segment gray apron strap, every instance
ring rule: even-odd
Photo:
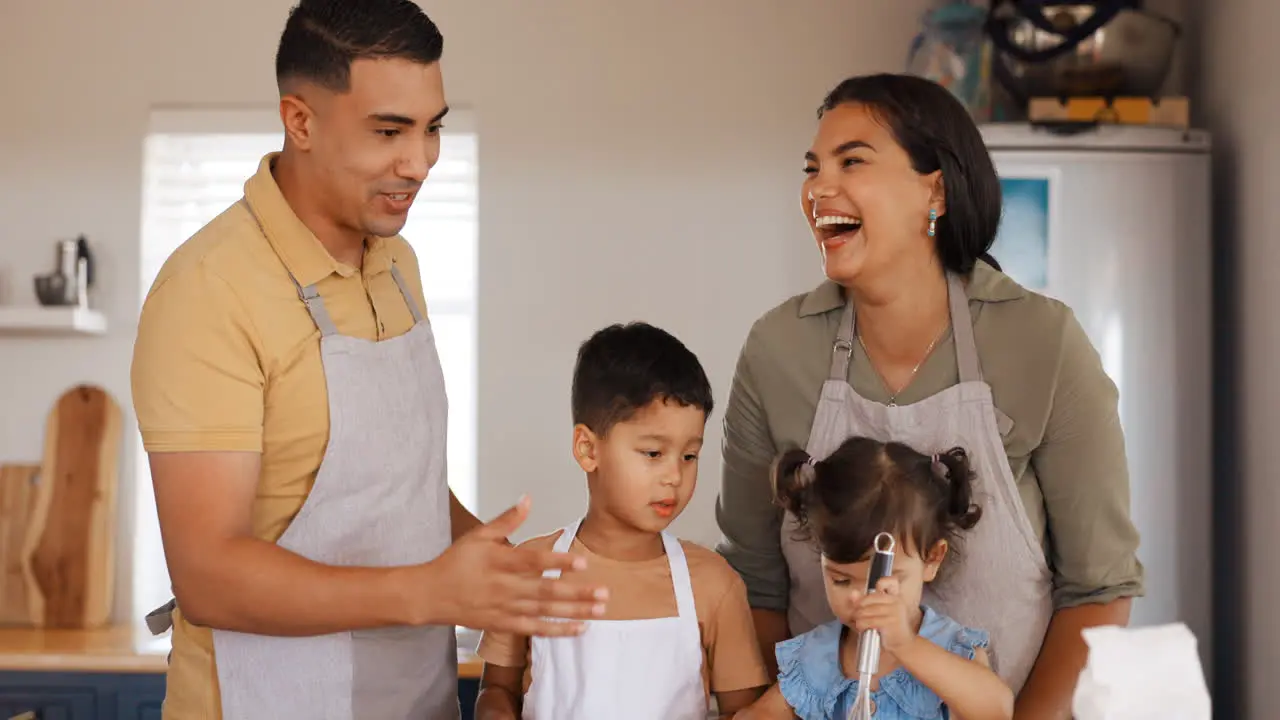
[[[298,292],[314,322],[321,332],[322,337],[337,334],[337,329],[331,318],[323,301],[319,294],[315,284],[302,287],[287,268],[286,271]]]
[[[850,363],[852,358],[856,316],[851,298],[846,301],[833,346],[833,351],[829,373],[829,380],[847,381]]]
[[[302,287],[290,272],[289,277],[297,289],[300,297],[306,305],[313,320],[321,332],[321,336],[328,336],[337,334],[337,329],[331,318],[323,301],[318,292],[315,284]],[[393,264],[391,268],[391,274],[408,308],[415,323],[421,323],[424,319],[423,313],[412,296],[398,268]]]
[[[948,290],[952,328],[956,349],[959,379],[961,383],[980,382],[982,378],[967,295],[963,284],[959,276],[953,273],[948,273]]]
[[[982,379],[967,294],[959,276],[948,272],[948,291],[951,321],[955,341],[960,382],[976,382]],[[845,303],[834,343],[829,375],[830,380],[847,380],[856,329],[856,315],[853,303],[851,299]]]
[[[321,332],[322,336],[336,335],[337,330],[314,284],[304,287],[300,285],[289,269],[285,267],[286,272],[297,290],[299,296],[307,307],[310,315]],[[245,197],[240,200],[263,234],[267,235],[268,231]],[[282,259],[280,264],[284,265]]]
[[[391,273],[396,284],[402,295],[415,323],[420,323],[424,321],[424,317],[415,300],[409,290],[397,266],[393,263],[391,267]]]
[[[145,621],[148,628],[152,635],[159,635],[172,628],[172,613],[177,608],[176,599],[171,599],[162,606],[148,613],[145,617]]]

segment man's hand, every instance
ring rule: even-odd
[[[539,575],[546,568],[572,568],[578,556],[513,549],[505,540],[527,516],[527,501],[488,524],[479,526],[434,561],[419,565],[384,567],[329,566],[317,563],[252,535],[252,510],[261,461],[257,452],[151,453],[150,458],[162,535],[176,597],[186,620],[197,625],[271,636],[305,636],[371,628],[417,624],[457,624],[478,629],[535,630],[524,634],[563,635],[577,633],[581,625],[546,621],[543,615],[586,619],[597,604],[593,588],[583,588],[569,580],[544,582]]]
[[[451,488],[449,493],[451,532],[451,541],[455,542],[468,532],[483,524],[457,499]]]
[[[513,633],[528,636],[562,636],[579,634],[584,626],[579,620],[602,616],[607,598],[607,589],[581,585],[568,578],[546,579],[541,575],[547,569],[580,570],[585,567],[585,559],[578,555],[510,547],[507,538],[527,517],[530,502],[525,498],[497,518],[465,534],[435,560],[421,567],[422,572],[405,590],[418,595],[408,599],[421,609],[419,624],[455,625],[481,630]]]

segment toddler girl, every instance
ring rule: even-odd
[[[871,681],[872,706],[876,720],[912,719],[981,720],[1012,717],[1013,693],[989,667],[986,631],[969,628],[920,604],[924,584],[933,581],[959,533],[973,527],[982,513],[971,501],[972,477],[965,451],[959,447],[931,457],[902,444],[854,436],[824,460],[815,460],[802,450],[789,450],[775,461],[773,476],[774,501],[796,517],[801,532],[820,549],[827,600],[837,619],[777,645],[778,681],[751,707],[735,716],[738,720],[799,719],[845,720],[858,694],[858,639],[862,631],[873,627],[882,637],[878,671]],[[891,533],[897,546],[891,576],[879,580],[873,594],[865,592],[874,539],[881,532]]]

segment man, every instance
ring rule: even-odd
[[[439,63],[443,41],[437,28],[411,0],[302,0],[286,21],[276,60],[285,142],[245,184],[245,196],[180,247],[162,269],[143,307],[132,367],[134,403],[151,466],[161,529],[176,600],[148,618],[155,632],[174,627],[164,717],[251,719],[457,718],[455,625],[546,636],[578,633],[582,626],[543,618],[584,619],[602,611],[603,590],[542,579],[544,569],[580,567],[571,555],[517,551],[505,539],[528,514],[526,501],[484,526],[458,503],[446,485],[446,397],[415,256],[398,233],[439,152],[440,125],[447,112]]]

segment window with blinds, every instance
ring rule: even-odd
[[[478,217],[477,138],[465,113],[451,110],[442,137],[440,158],[416,199],[401,235],[412,245],[419,259],[424,289],[449,396],[448,446],[449,483],[460,500],[474,509],[476,496],[476,413],[477,253]],[[153,112],[144,150],[140,267],[141,293],[144,297],[166,259],[182,243],[243,195],[243,186],[266,153],[279,150],[283,141],[278,114],[254,111],[167,110]],[[170,590],[162,552],[148,465],[138,436],[137,536],[135,540],[135,597],[141,612],[168,599]]]

